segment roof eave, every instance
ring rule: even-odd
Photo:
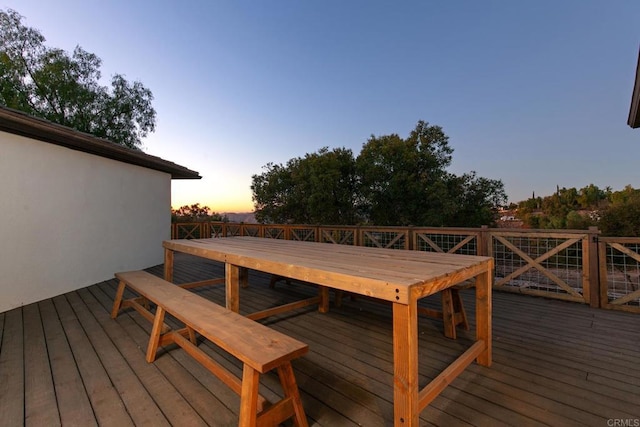
[[[172,179],[201,179],[199,173],[161,158],[119,145],[86,133],[80,132],[73,129],[31,116],[25,113],[4,107],[0,107],[0,130],[11,133],[95,155],[171,174]]]

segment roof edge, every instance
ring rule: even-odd
[[[627,123],[630,127],[635,128],[640,127],[640,50],[639,48],[638,61],[636,71],[634,87],[632,94],[632,96],[628,120]]]
[[[122,146],[107,140],[64,126],[0,105],[0,130],[13,134],[22,136],[61,146],[86,153],[171,174],[172,179],[202,179],[199,173],[164,159]]]

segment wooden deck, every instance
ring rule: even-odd
[[[181,350],[170,348],[152,364],[147,364],[144,357],[151,324],[131,309],[112,320],[109,316],[117,282],[110,280],[84,289],[0,314],[0,426],[113,425],[235,426],[240,398]],[[640,421],[640,315],[595,309],[583,305],[514,294],[494,293],[493,329],[494,333],[493,367],[486,368],[473,364],[458,378],[421,414],[421,424],[444,426],[472,425],[477,426],[520,425],[586,426],[631,425]],[[387,305],[360,299],[353,301],[345,298],[342,306],[322,315],[312,308],[267,319],[263,322],[310,345],[310,354],[293,363],[310,426],[384,426],[392,424],[392,377],[391,308]],[[420,322],[420,381],[425,384],[467,347],[471,332],[460,331],[458,341],[443,337],[441,321],[423,317]],[[241,312],[247,313],[315,294],[315,286],[279,282],[275,289],[268,289],[269,277],[251,272],[249,288],[241,289]],[[222,265],[180,254],[176,256],[175,277],[178,284],[222,275]],[[240,374],[241,364],[204,343],[200,346],[226,366]],[[266,375],[260,390],[268,399],[280,394],[276,375]],[[219,303],[224,302],[224,286],[194,290]],[[465,291],[465,304],[474,328],[473,291]],[[424,303],[437,309],[440,300],[430,296]],[[162,265],[148,270],[161,276]],[[630,424],[615,424],[610,420],[632,420]]]

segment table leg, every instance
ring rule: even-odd
[[[164,253],[164,279],[169,282],[173,282],[174,259],[174,254],[173,250],[165,248]]]
[[[328,287],[319,285],[319,294],[320,300],[318,309],[320,313],[327,313],[329,310],[329,289]]]
[[[240,276],[240,284],[242,288],[247,288],[249,285],[248,279],[249,277],[249,269],[244,267],[241,267],[239,272]]]
[[[476,339],[485,341],[485,350],[476,358],[477,363],[483,366],[491,367],[492,359],[492,327],[491,323],[492,319],[492,269],[488,269],[485,273],[480,274],[476,278]]]
[[[225,265],[225,286],[226,304],[226,308],[237,313],[239,312],[239,292],[241,271],[240,267],[227,263]]]
[[[406,305],[393,303],[393,345],[394,367],[394,426],[418,426],[419,417],[418,396],[418,321],[417,302],[413,301]]]

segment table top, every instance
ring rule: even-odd
[[[493,261],[491,257],[379,248],[251,237],[226,237],[220,238],[185,240],[168,240],[163,243],[164,248],[234,265],[339,289],[407,305],[410,300],[433,294],[493,268]]]

